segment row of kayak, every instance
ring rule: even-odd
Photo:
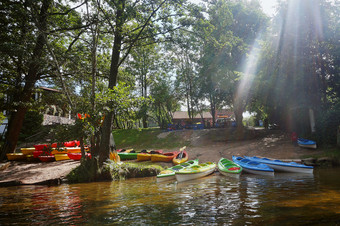
[[[120,158],[120,160],[132,160],[136,159],[138,161],[142,161],[163,162],[171,162],[175,165],[188,161],[188,154],[185,150],[162,153],[164,152],[161,150],[149,151],[143,150],[140,152],[136,152],[132,149],[124,150],[126,149],[118,149],[117,152]]]
[[[274,171],[282,172],[301,173],[313,173],[313,166],[308,166],[294,162],[285,162],[278,160],[274,160],[266,158],[252,157],[244,156],[246,157],[233,156],[232,161],[226,158],[221,158],[217,165],[212,162],[208,162],[199,164],[199,160],[191,160],[169,168],[160,172],[157,176],[157,182],[162,182],[175,179],[179,182],[196,179],[202,177],[212,174],[215,171],[216,167],[221,174],[227,176],[239,176],[243,172],[262,175],[274,175]]]
[[[57,148],[53,148],[48,152],[47,152],[40,146],[36,146],[38,147],[25,148],[21,148],[21,153],[11,153],[7,154],[7,159],[12,161],[19,160],[25,160],[32,161],[39,160],[44,162],[59,161],[72,159],[73,160],[80,160],[81,158],[81,148],[79,147],[69,147]],[[86,157],[91,158],[91,154],[90,153],[86,153]],[[90,149],[86,148],[85,150],[86,152]]]

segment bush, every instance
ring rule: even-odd
[[[337,130],[340,124],[340,103],[339,103],[325,113],[320,115],[317,119],[316,128],[316,138],[318,142],[322,144],[326,144],[335,145],[337,142]]]
[[[31,110],[26,113],[20,135],[20,140],[25,140],[26,138],[38,133],[39,132],[41,131],[42,127],[43,118],[43,114],[42,114],[35,110]]]

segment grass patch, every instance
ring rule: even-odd
[[[111,160],[108,160],[105,165],[104,167],[104,171],[106,171],[110,173],[113,180],[123,180],[127,178],[146,177],[155,176],[160,173],[163,169],[164,168],[159,165],[155,164],[151,162],[123,162],[122,164],[118,164]]]
[[[326,148],[322,149],[322,153],[318,154],[310,154],[302,157],[307,158],[315,158],[328,157],[339,161],[340,163],[340,149],[336,148],[332,147],[334,148]]]
[[[168,134],[165,138],[158,138],[157,136],[165,131],[155,128],[150,129],[145,129],[137,130],[139,129],[119,130],[113,130],[113,134],[117,148],[123,148],[146,149],[170,149],[179,148],[183,146],[187,146],[190,142],[183,139],[179,136],[173,133]]]

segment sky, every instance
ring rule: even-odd
[[[264,13],[265,13],[269,16],[273,16],[275,12],[275,5],[277,4],[277,0],[259,0],[260,3],[263,9]]]
[[[274,7],[276,4],[278,0],[259,0],[260,3],[263,9],[264,13],[268,14],[267,15],[272,17],[273,16],[275,12],[275,8]],[[189,0],[192,2],[198,3],[201,1],[199,0]]]

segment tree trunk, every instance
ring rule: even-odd
[[[33,89],[36,82],[38,78],[38,73],[40,66],[41,59],[44,49],[45,43],[46,45],[45,33],[47,26],[47,22],[48,10],[51,5],[52,0],[44,0],[42,3],[37,25],[39,31],[39,35],[37,37],[35,48],[34,48],[31,60],[28,66],[28,73],[25,79],[25,85],[23,90],[17,101],[22,103],[17,108],[16,112],[12,112],[10,119],[4,147],[0,157],[0,160],[3,160],[6,154],[14,151],[16,147],[19,137],[20,132],[22,127],[25,115],[28,109],[27,104],[30,100]]]
[[[243,122],[242,124],[243,118],[243,109],[240,105],[236,105],[234,109],[235,118],[236,120],[236,124],[238,129],[243,129]]]
[[[123,1],[118,1],[117,5],[116,18],[116,29],[114,33],[114,42],[112,52],[111,64],[110,66],[109,83],[108,88],[111,89],[116,85],[118,73],[119,64],[121,48],[123,37],[122,33],[123,29],[124,20],[124,16],[125,0],[121,0]],[[112,126],[113,114],[112,110],[106,114],[103,124],[102,129],[102,134],[99,153],[99,165],[102,166],[104,162],[109,158],[109,153],[110,135],[112,132]]]

